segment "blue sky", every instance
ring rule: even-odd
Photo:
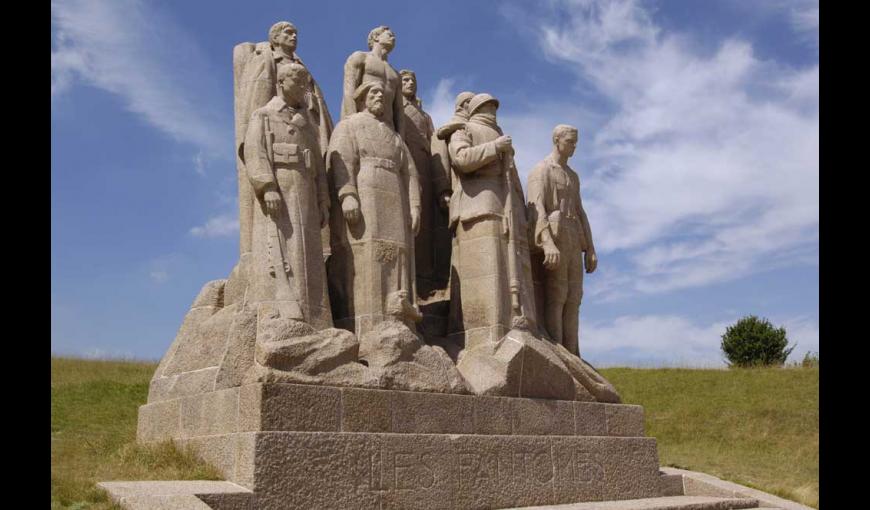
[[[365,49],[369,29],[387,23],[398,35],[391,65],[415,70],[424,107],[438,124],[450,117],[453,99],[460,90],[487,91],[500,99],[499,122],[513,136],[521,177],[549,152],[551,127],[564,122],[580,127],[580,144],[571,164],[578,173],[600,260],[597,272],[587,276],[581,315],[581,354],[596,365],[721,366],[720,336],[734,320],[751,312],[786,327],[797,358],[818,349],[819,179],[819,13],[817,0],[713,1],[377,2],[239,2],[100,0],[52,1],[51,352],[96,357],[160,358],[171,342],[193,298],[206,281],[226,277],[238,255],[236,180],[233,156],[232,47],[239,42],[264,40],[270,24],[290,20],[299,28],[299,53],[322,88],[335,121],[340,105],[343,62],[352,51]]]

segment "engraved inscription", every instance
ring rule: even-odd
[[[554,476],[552,457],[547,449],[537,451],[511,451],[507,452],[499,451],[482,453],[474,451],[463,451],[459,453],[459,479],[460,491],[488,484],[499,484],[532,481],[542,484],[550,482]]]

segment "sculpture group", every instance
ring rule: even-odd
[[[290,22],[273,24],[267,42],[239,44],[234,51],[236,133],[240,218],[240,260],[228,279],[208,284],[220,295],[214,315],[184,327],[226,335],[228,345],[218,378],[224,386],[266,381],[577,400],[620,401],[615,389],[580,357],[577,328],[584,272],[593,272],[598,264],[589,224],[581,202],[578,176],[567,164],[578,143],[578,129],[561,124],[552,131],[553,151],[530,172],[526,199],[514,160],[513,142],[498,124],[499,100],[488,93],[463,92],[457,96],[453,119],[437,129],[418,98],[415,72],[394,69],[388,59],[396,44],[395,34],[384,25],[368,34],[368,52],[356,51],[345,62],[340,120],[334,126],[320,87],[296,53],[298,31]]]

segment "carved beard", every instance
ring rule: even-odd
[[[475,121],[479,122],[497,129],[496,114],[492,113],[475,113],[473,117],[474,117]]]
[[[380,102],[372,103],[367,107],[369,112],[373,114],[375,117],[379,117],[383,114],[384,110],[383,101]]]

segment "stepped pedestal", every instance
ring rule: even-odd
[[[586,402],[444,394],[284,384],[251,384],[153,403],[140,407],[138,439],[145,443],[170,439],[193,448],[205,459],[220,469],[226,479],[252,491],[253,508],[488,509],[595,501],[660,497],[667,491],[660,475],[655,439],[643,436],[643,409],[639,406]]]

